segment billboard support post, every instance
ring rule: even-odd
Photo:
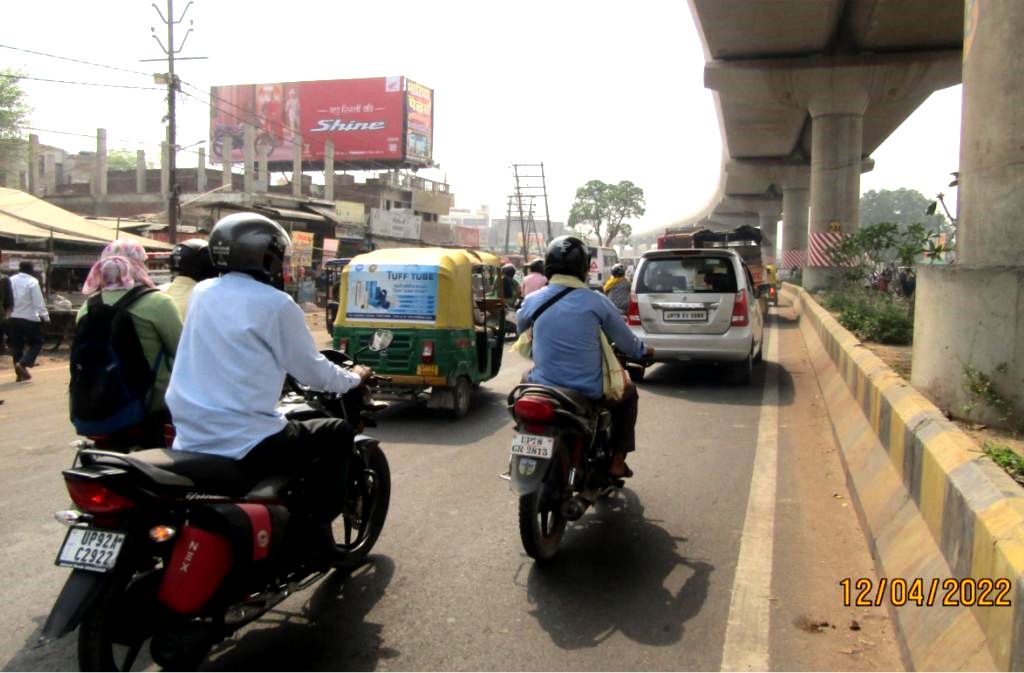
[[[243,134],[243,159],[244,163],[243,184],[243,192],[247,194],[254,192],[254,174],[255,128],[250,124],[245,124]]]
[[[261,192],[269,192],[269,161],[268,157],[269,151],[266,145],[260,145],[258,153],[257,189]]]
[[[326,140],[325,145],[324,172],[325,180],[324,198],[329,201],[334,201],[334,144],[332,140]]]
[[[294,137],[293,171],[292,180],[292,192],[293,196],[300,197],[302,194],[302,136],[296,133]]]

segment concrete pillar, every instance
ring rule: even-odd
[[[810,201],[810,190],[806,177],[805,180],[788,183],[783,183],[783,225],[781,267],[791,270],[795,268],[803,269],[806,262],[807,239]]]
[[[324,199],[330,201],[334,201],[334,146],[333,141],[329,140],[325,144],[325,156],[324,160],[325,184]]]
[[[250,124],[246,124],[244,129],[243,144],[244,177],[243,182],[243,190],[247,195],[254,191],[255,128]]]
[[[51,152],[44,155],[44,164],[45,192],[47,195],[56,193],[56,172],[55,157]]]
[[[265,192],[269,192],[269,147],[263,144],[259,147],[258,156],[258,173],[257,177],[258,191]]]
[[[1024,70],[1021,66],[1019,37],[1024,31],[1024,3],[967,1],[963,60],[963,95],[956,265],[927,264],[918,265],[912,383],[957,416],[992,425],[1024,424],[1024,326],[1024,229],[1019,222],[1024,203],[1024,131],[1020,111],[1024,102]],[[969,411],[962,381],[967,365],[991,377],[994,390],[1006,400],[1014,400],[1015,418],[1008,423],[986,404],[975,404]],[[1009,670],[1024,668],[1024,646],[1015,647],[1009,662],[996,662]]]
[[[168,143],[165,141],[161,143],[161,193],[164,198],[168,197],[169,191],[170,178],[169,169],[169,162],[170,156]]]
[[[829,249],[844,234],[854,233],[859,225],[859,189],[861,169],[863,132],[863,116],[868,104],[867,92],[852,84],[849,88],[829,87],[811,100],[809,107],[812,119],[812,138],[810,184],[810,219],[808,225],[808,253],[803,281],[804,287],[811,291],[827,287],[836,270],[831,260]]]
[[[39,140],[37,134],[30,134],[28,148],[28,192],[35,196],[40,186],[40,180],[38,162],[39,164]]]
[[[204,193],[207,189],[206,160],[205,148],[199,148],[198,151],[197,174],[197,193]]]
[[[108,194],[107,171],[107,137],[105,129],[99,128],[97,131],[96,141],[97,140],[96,158],[94,168],[94,196],[104,197]]]
[[[231,155],[232,157],[231,145],[232,141],[230,136],[223,141],[226,143],[222,148],[223,157],[221,162],[222,172],[222,191],[229,192],[232,190],[232,166]]]
[[[296,133],[294,137],[293,171],[292,186],[292,194],[295,196],[302,196],[302,136]]]
[[[136,159],[136,194],[144,194],[146,190],[146,168],[145,151],[140,149],[141,150],[137,150]]]
[[[778,209],[771,209],[758,211],[758,225],[762,233],[763,238],[761,247],[762,249],[762,259],[765,264],[776,264],[776,250],[779,239],[778,234],[778,226],[779,214]]]

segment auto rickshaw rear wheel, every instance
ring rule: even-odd
[[[453,391],[453,406],[451,414],[454,419],[461,419],[467,415],[470,407],[473,388],[472,383],[468,377],[464,376],[460,376],[456,381]]]

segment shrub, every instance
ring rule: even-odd
[[[838,319],[839,323],[863,340],[893,345],[910,345],[913,337],[913,318],[905,304],[888,296],[845,288],[835,290],[827,294],[823,300],[826,308],[839,314]]]

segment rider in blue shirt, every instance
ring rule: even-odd
[[[553,240],[548,248],[544,266],[545,274],[550,280],[549,285],[529,295],[516,316],[520,333],[532,325],[534,367],[527,375],[527,381],[572,389],[595,401],[603,399],[602,368],[602,353],[599,334],[602,330],[616,348],[632,359],[650,358],[654,351],[637,338],[628,327],[621,313],[606,296],[585,287],[590,264],[587,246],[578,237],[562,236]],[[613,477],[632,476],[625,462],[625,454],[635,450],[635,425],[638,408],[638,396],[634,386],[628,381],[623,399],[604,402],[612,413],[614,458],[611,471]],[[568,287],[578,287],[558,299],[534,322],[533,315],[539,308]]]

